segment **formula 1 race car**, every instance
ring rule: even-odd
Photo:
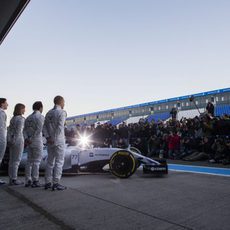
[[[159,175],[168,174],[168,168],[166,160],[163,159],[155,160],[142,155],[138,149],[131,147],[127,149],[111,148],[82,148],[75,146],[66,146],[65,156],[65,160],[63,168],[63,173],[91,173],[104,172],[106,167],[104,166],[109,165],[109,172],[110,170],[114,176],[121,178],[128,178],[135,172],[138,167],[142,165],[143,169],[143,173],[148,173],[155,174]],[[40,166],[40,170],[44,170],[45,168],[47,157],[47,152],[46,148],[44,148],[42,160]],[[27,153],[28,152],[24,151],[21,162],[19,167],[22,169],[25,168],[27,157]]]
[[[122,178],[129,178],[141,165],[143,168],[143,173],[158,175],[168,174],[168,167],[167,163],[165,159],[152,159],[145,156],[141,154],[139,150],[133,147],[129,147],[128,149],[110,148],[95,148],[72,146],[66,146],[65,155],[65,159],[63,168],[63,172],[69,174],[93,173],[97,173],[109,171],[117,177]],[[42,159],[40,166],[40,170],[44,172],[46,164],[48,154],[47,153],[47,149],[48,148],[44,147]],[[22,156],[21,162],[19,168],[24,171],[27,159],[27,149],[25,149]],[[8,169],[8,160],[9,154],[5,154],[3,161],[3,168]]]

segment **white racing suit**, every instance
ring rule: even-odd
[[[9,150],[10,154],[9,161],[9,167],[8,172],[10,179],[11,180],[15,180],[17,179],[18,169],[22,156],[22,155],[24,148],[24,141],[23,132],[25,120],[25,118],[20,115],[16,116],[15,116],[11,119],[9,129],[7,136],[7,137],[9,144]]]
[[[66,112],[59,106],[56,105],[55,107],[46,114],[43,131],[46,138],[48,138],[54,142],[51,144],[48,143],[47,146],[48,155],[45,176],[45,184],[53,182],[54,184],[59,183],[60,180],[62,175],[62,170],[64,162],[65,148],[65,137],[64,128],[66,116]]]
[[[28,153],[27,156],[27,160],[25,169],[26,183],[29,181],[39,181],[39,169],[43,151],[43,139],[42,132],[44,121],[44,116],[39,112],[41,111],[34,111],[33,113],[26,118],[25,123],[24,132],[24,136],[25,140],[29,141],[29,144],[27,148]],[[31,176],[31,172],[32,174],[32,179]]]
[[[7,117],[3,109],[1,107],[0,109],[0,166],[2,162],[2,158],[3,159],[5,153],[7,141],[7,132],[6,121]]]

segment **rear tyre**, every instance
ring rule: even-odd
[[[121,150],[116,152],[112,155],[112,156],[109,163],[110,169],[113,175],[114,175],[120,178],[127,178],[131,176],[136,170],[136,161],[133,155],[133,154],[126,150]]]

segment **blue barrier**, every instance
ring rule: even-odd
[[[215,175],[226,176],[230,176],[230,169],[226,168],[207,167],[203,166],[196,166],[186,165],[172,164],[168,164],[169,171],[170,170],[175,171],[188,172],[195,173],[206,174]]]

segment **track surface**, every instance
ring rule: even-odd
[[[167,177],[153,177],[150,175],[144,175],[139,171],[128,179],[119,179],[109,174],[99,175],[87,175],[68,177],[63,177],[62,183],[69,187],[66,191],[45,191],[41,188],[35,189],[22,187],[4,186],[0,186],[0,223],[1,229],[100,229],[100,230],[107,229],[150,229],[159,230],[202,229],[214,230],[229,229],[230,223],[230,177],[197,174],[181,172],[171,172]]]

